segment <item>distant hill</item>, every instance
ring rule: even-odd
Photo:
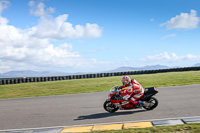
[[[54,71],[40,71],[42,72],[28,70],[26,71],[11,71],[1,74],[0,73],[0,78],[8,78],[23,77],[38,77],[53,76],[60,76],[71,75],[71,73],[58,72]]]
[[[94,72],[89,72],[81,73],[83,72],[75,73],[69,73],[53,71],[37,71],[27,70],[25,71],[11,71],[4,73],[0,74],[0,78],[8,78],[25,77],[41,77],[58,76],[63,76],[72,75],[76,75],[89,74]],[[170,67],[162,65],[156,65],[148,66],[149,65],[142,67],[121,67],[113,70],[107,71],[103,71],[106,72],[121,72],[130,71],[147,70],[164,69],[172,68],[173,67]],[[200,63],[198,63],[192,66],[196,67],[194,66],[200,66]],[[177,68],[180,66],[174,66],[173,68]]]
[[[193,66],[197,67],[195,66],[200,66],[200,63],[198,63]]]
[[[170,67],[162,65],[156,65],[148,66],[149,65],[142,67],[122,67],[109,71],[112,72],[116,72],[131,71],[146,70],[150,70],[161,69],[165,69],[170,68]]]

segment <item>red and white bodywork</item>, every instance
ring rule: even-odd
[[[121,90],[120,92],[119,88],[118,90],[119,86],[115,86],[111,88],[109,92],[108,98],[104,103],[104,109],[109,112],[111,113],[117,111],[118,109],[122,110],[135,109],[139,107],[139,105],[137,104],[132,104],[128,101],[130,100],[126,100],[123,98],[127,95],[132,95],[132,93],[129,88]],[[145,89],[144,90],[142,97],[140,97],[140,100],[144,102],[143,107],[144,108],[148,110],[151,110],[157,107],[158,103],[158,100],[154,97],[152,96],[155,95],[157,92],[158,94],[158,89],[154,87],[150,87]]]

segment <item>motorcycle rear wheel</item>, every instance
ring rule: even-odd
[[[158,103],[158,100],[154,97],[152,97],[146,102],[151,103],[151,105],[147,107],[145,106],[142,107],[145,108],[147,110],[152,110],[157,107]]]
[[[117,108],[111,101],[106,101],[108,100],[105,101],[103,106],[106,111],[110,113],[113,113],[117,111],[118,110],[118,106]]]

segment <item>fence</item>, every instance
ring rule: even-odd
[[[0,79],[0,85],[13,84],[25,83],[34,82],[44,82],[49,81],[66,80],[76,79],[93,78],[106,77],[115,76],[130,75],[147,74],[159,73],[170,72],[190,71],[196,71],[200,70],[200,67],[185,67],[183,68],[173,68],[167,69],[149,70],[131,71],[122,72],[104,73],[89,74],[77,75],[60,76],[44,77],[34,77],[18,78]]]

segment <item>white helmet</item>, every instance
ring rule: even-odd
[[[122,79],[122,84],[125,86],[129,85],[131,81],[131,78],[129,76],[125,75]]]

